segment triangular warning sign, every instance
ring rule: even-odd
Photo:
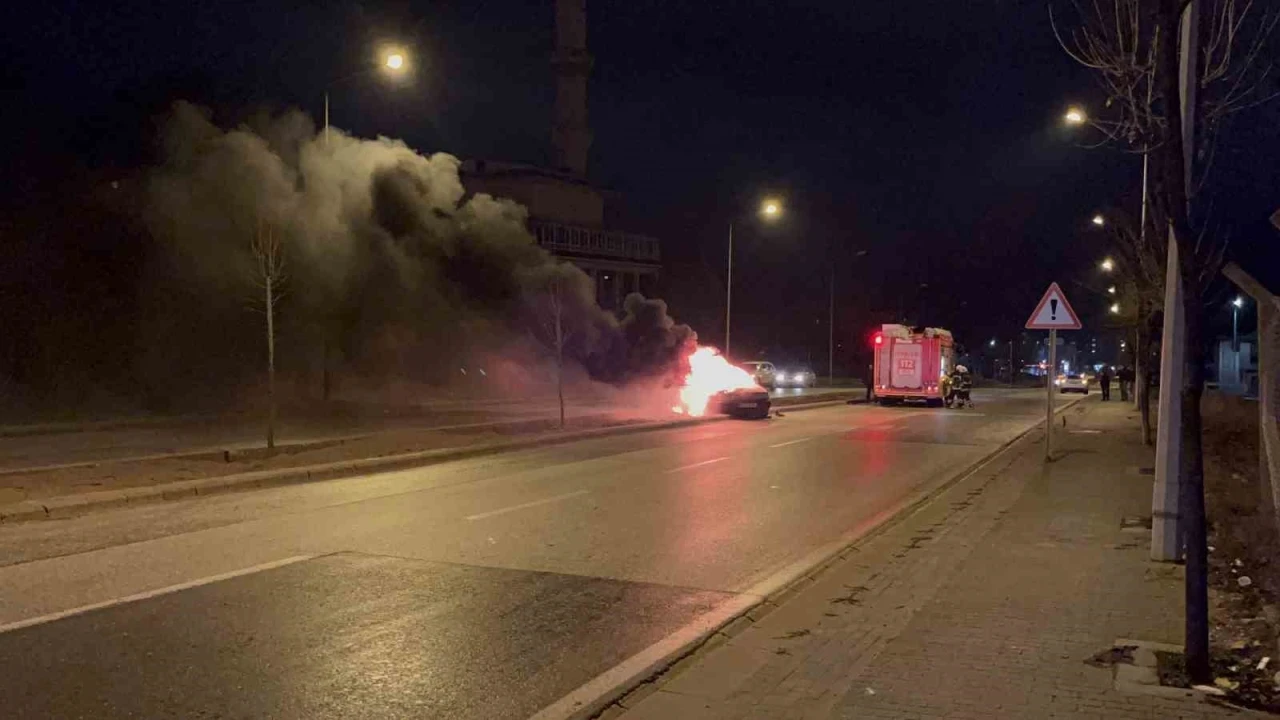
[[[1076,330],[1081,329],[1082,324],[1055,281],[1049,287],[1025,325],[1025,329],[1036,330],[1050,330],[1057,329]]]

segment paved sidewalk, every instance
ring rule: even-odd
[[[891,719],[942,718],[1110,719],[1245,718],[1265,716],[1216,706],[1171,689],[1169,698],[1115,690],[1112,669],[1084,663],[1122,638],[1181,644],[1181,568],[1147,561],[1147,531],[1121,530],[1122,518],[1149,514],[1152,478],[1139,470],[1153,465],[1151,453],[1140,445],[1136,418],[1126,404],[1088,400],[1067,412],[1068,430],[1057,429],[1060,460],[1045,467],[1040,430],[900,522],[848,552],[826,572],[756,622],[682,669],[679,665],[648,694],[642,690],[623,700],[625,720],[670,718]]]

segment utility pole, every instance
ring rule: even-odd
[[[1009,382],[1010,386],[1012,387],[1014,383],[1014,367],[1013,363],[1014,351],[1014,342],[1011,338],[1009,342],[1009,366],[1008,364]]]
[[[725,346],[724,351],[724,355],[727,359],[730,355],[731,298],[732,291],[733,229],[733,223],[730,222],[728,228],[727,278],[726,285],[726,304],[725,325],[724,342]]]
[[[829,358],[828,387],[834,387],[834,281],[834,265],[830,270],[829,293],[829,321],[828,325],[829,333],[828,341],[829,349]]]
[[[1047,396],[1046,405],[1045,452],[1045,458],[1046,462],[1052,461],[1052,443],[1054,412],[1054,394],[1055,389],[1053,380],[1057,372],[1056,356],[1057,334],[1056,329],[1051,329],[1049,336],[1048,363],[1045,379]]]

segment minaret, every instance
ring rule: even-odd
[[[592,138],[588,124],[587,101],[587,81],[593,61],[587,50],[585,0],[556,0],[556,50],[552,61],[557,75],[557,94],[553,132],[553,143],[555,151],[555,168],[582,177],[586,176],[588,153]]]

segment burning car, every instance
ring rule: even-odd
[[[755,388],[742,388],[723,391],[716,396],[714,400],[717,405],[719,412],[736,417],[753,418],[766,418],[770,414],[771,402],[769,392],[760,386]]]
[[[700,347],[688,357],[688,371],[679,388],[679,402],[672,409],[677,413],[696,417],[705,415],[709,411],[716,411],[740,417],[764,418],[769,415],[771,404],[769,392],[757,384],[752,374],[743,368],[729,363],[716,349],[709,347]]]

